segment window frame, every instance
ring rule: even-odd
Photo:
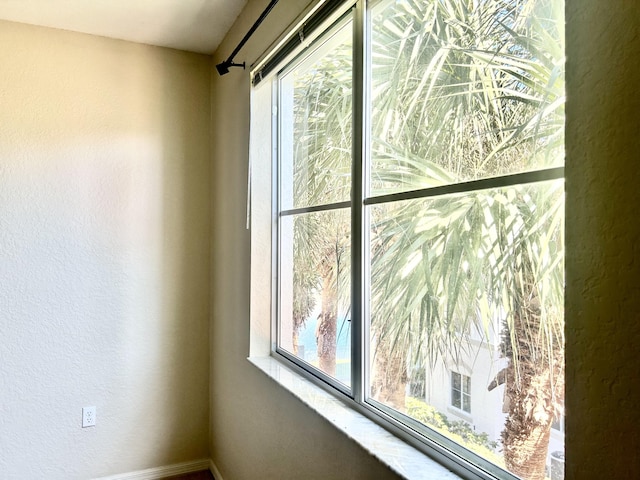
[[[280,293],[277,279],[272,286],[272,329],[271,354],[308,380],[337,396],[350,407],[381,425],[412,446],[432,457],[464,478],[491,479],[495,478],[512,479],[518,478],[471,452],[459,452],[463,447],[434,431],[425,436],[422,424],[366,396],[365,385],[369,384],[368,374],[369,354],[367,342],[369,328],[364,321],[368,301],[364,286],[368,277],[368,254],[365,209],[375,205],[414,199],[422,199],[444,195],[473,192],[479,190],[542,182],[564,178],[564,166],[503,175],[417,190],[381,195],[369,196],[364,160],[369,151],[368,125],[369,119],[368,94],[369,79],[364,66],[369,59],[368,41],[365,31],[369,21],[369,8],[364,0],[345,0],[324,3],[333,3],[334,13],[326,16],[313,34],[306,38],[300,37],[300,45],[281,58],[279,65],[286,66],[263,75],[260,68],[271,59],[268,54],[253,71],[254,84],[269,78],[274,79],[272,89],[273,104],[280,108],[277,75],[290,66],[296,57],[304,56],[307,47],[345,18],[345,12],[353,10],[353,126],[352,198],[349,204],[352,220],[352,303],[351,338],[352,344],[351,389],[318,370],[309,370],[303,361],[279,347],[277,323]],[[275,227],[272,231],[272,279],[280,278],[278,254],[281,243],[279,224],[280,211],[279,158],[280,127],[276,115],[272,119],[273,130],[272,181],[272,203]],[[347,202],[328,205],[326,209],[345,208]],[[318,211],[316,207],[289,210],[297,212]],[[460,409],[465,414],[471,413]]]
[[[282,178],[281,171],[283,153],[280,148],[282,136],[282,129],[280,125],[282,105],[280,82],[280,77],[292,71],[298,66],[306,62],[318,52],[338,31],[350,23],[354,23],[352,30],[355,36],[355,15],[351,14],[353,6],[336,10],[340,15],[334,15],[325,21],[324,28],[320,27],[308,45],[312,47],[309,53],[306,46],[301,46],[302,50],[298,52],[294,50],[294,55],[283,64],[283,68],[278,70],[273,80],[272,95],[272,102],[276,106],[278,114],[274,120],[276,142],[274,148],[272,170],[275,174],[273,182],[274,189],[273,198],[276,221],[274,250],[273,255],[275,259],[274,275],[276,279],[272,302],[275,306],[275,316],[273,320],[273,330],[276,340],[273,344],[272,352],[286,359],[307,374],[313,375],[325,383],[348,397],[352,398],[354,371],[352,364],[351,373],[351,385],[346,385],[317,368],[308,368],[306,362],[280,346],[280,339],[281,331],[279,323],[281,310],[280,300],[282,295],[280,280],[282,274],[279,256],[283,240],[280,226],[282,217],[292,217],[296,215],[320,212],[333,212],[353,208],[353,200],[321,204],[305,207],[296,207],[282,208],[281,182]],[[354,320],[355,313],[352,312],[351,327],[351,355],[353,364]],[[342,5],[355,4],[355,1],[346,1]],[[350,247],[353,253],[353,241]],[[352,295],[352,310],[354,304]],[[351,222],[353,227],[353,213]]]
[[[466,415],[471,415],[471,377],[467,375],[451,370],[450,373],[451,391],[450,406],[462,412]],[[459,392],[460,405],[455,405],[454,396],[454,392]],[[458,390],[455,386],[454,376],[458,376],[460,388]],[[469,410],[464,409],[465,402],[463,398],[467,397],[468,401]],[[468,391],[464,386],[468,383]]]

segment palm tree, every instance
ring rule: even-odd
[[[351,144],[351,37],[344,32],[329,39],[328,44],[332,46],[331,54],[326,56],[317,55],[304,62],[290,74],[292,97],[293,136],[291,158],[292,207],[297,208],[348,200],[350,196]],[[316,329],[318,368],[330,376],[336,375],[336,341],[338,334],[338,316],[349,302],[350,259],[349,254],[349,215],[341,210],[298,214],[293,217],[293,292],[292,333],[293,353],[299,355],[298,335],[319,300],[320,308]]]
[[[377,346],[373,369],[380,374],[377,362],[390,362],[389,351],[411,352],[409,356],[395,358],[392,379],[373,380],[388,387],[373,392],[374,397],[402,411],[392,387],[402,390],[411,366],[444,359],[458,360],[469,346],[459,334],[473,326],[488,337],[491,320],[499,317],[503,324],[502,352],[509,366],[496,377],[495,383],[505,383],[507,419],[502,437],[506,467],[524,479],[543,479],[551,424],[562,403],[564,384],[564,347],[562,305],[562,225],[563,211],[562,182],[548,184],[475,191],[464,194],[384,204],[372,209],[372,340]],[[376,194],[418,189],[562,164],[563,103],[561,5],[543,1],[479,1],[441,0],[436,2],[402,3],[400,7],[383,8],[374,19],[372,190]]]
[[[563,201],[561,180],[531,185],[506,185],[500,188],[403,201],[391,201],[367,208],[370,221],[371,290],[372,398],[404,412],[405,388],[417,366],[461,358],[470,347],[461,333],[473,328],[488,339],[492,323],[499,319],[502,327],[501,352],[508,364],[488,387],[504,383],[507,418],[502,436],[506,468],[527,480],[543,479],[551,423],[561,407],[564,387],[563,267]],[[562,7],[552,0],[438,0],[418,2],[409,0],[388,5],[383,1],[373,14],[371,170],[371,194],[376,196],[556,166],[562,164],[564,86],[563,82]],[[296,127],[305,132],[301,156],[314,165],[294,172],[294,184],[316,201],[325,196],[344,198],[344,176],[327,178],[322,172],[345,171],[344,150],[349,151],[350,108],[345,108],[345,50],[326,53],[323,66],[298,79],[301,106]],[[330,222],[320,222],[319,244],[308,243],[300,257],[314,265],[315,288],[300,282],[301,291],[335,291],[338,246],[344,245],[346,232]],[[323,299],[322,315],[330,326],[335,324],[335,299]],[[330,328],[318,344],[334,345],[335,328]]]
[[[507,421],[503,434],[504,458],[509,470],[524,478],[543,478],[551,424],[563,398],[563,325],[561,312],[562,280],[561,255],[549,255],[549,250],[561,251],[562,201],[558,190],[561,185],[554,188],[509,189],[506,193],[483,192],[415,204],[402,205],[380,215],[381,219],[375,223],[374,256],[372,263],[372,329],[376,344],[384,346],[376,351],[375,362],[392,363],[392,370],[377,368],[377,372],[391,374],[383,380],[377,378],[373,382],[391,384],[384,393],[373,392],[373,397],[402,411],[402,397],[410,366],[427,363],[433,365],[443,358],[457,363],[472,346],[460,333],[474,328],[489,335],[492,319],[500,318],[503,324],[502,354],[509,360],[507,368],[497,374],[495,382],[506,384]],[[393,360],[388,351],[411,352]],[[546,211],[542,217],[532,214],[539,209]]]

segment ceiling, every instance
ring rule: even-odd
[[[247,0],[0,0],[0,19],[79,32],[201,53],[212,54],[240,12]]]

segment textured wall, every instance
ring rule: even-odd
[[[210,57],[0,21],[0,477],[4,479],[83,479],[208,457],[208,396],[209,224]],[[97,427],[80,428],[82,406],[97,405]]]
[[[640,98],[638,91],[640,80],[640,9],[637,1],[567,0],[567,155],[566,159],[567,219],[566,223],[567,279],[566,311],[567,319],[567,479],[636,479],[640,470],[640,408],[639,382],[640,372],[640,223],[638,219],[640,203]]]

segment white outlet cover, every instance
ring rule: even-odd
[[[83,428],[95,426],[96,424],[96,406],[90,406],[88,407],[82,407],[82,426]]]

